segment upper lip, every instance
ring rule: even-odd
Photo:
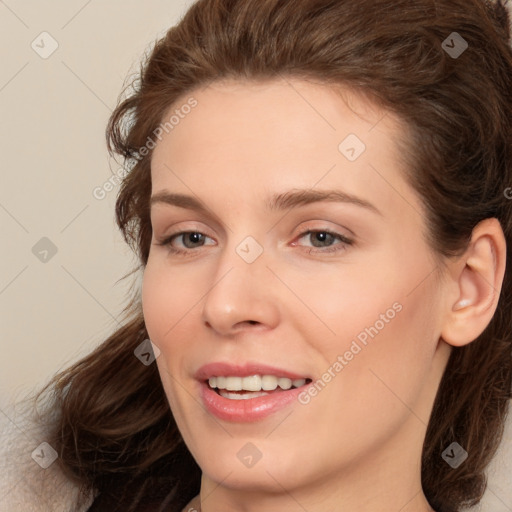
[[[248,362],[242,365],[236,365],[226,362],[213,362],[202,366],[195,372],[195,378],[201,381],[205,381],[214,376],[235,376],[244,377],[254,375],[273,375],[277,377],[284,377],[292,380],[299,379],[307,379],[310,377],[284,369],[257,362]]]

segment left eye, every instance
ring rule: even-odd
[[[300,239],[306,236],[315,235],[311,240],[318,241],[322,244],[335,239],[339,239],[342,243],[337,246],[331,246],[327,247],[325,251],[309,251],[312,252],[332,252],[340,250],[353,243],[350,239],[340,234],[326,230],[308,230],[303,233],[299,236],[299,240]],[[343,246],[340,249],[339,245]]]
[[[200,244],[208,237],[202,233],[194,231],[186,231],[173,234],[157,244],[161,246],[167,246],[172,253],[179,254],[189,254],[193,252],[191,249],[196,249],[201,247],[201,245],[197,246],[196,244]],[[307,236],[315,235],[311,240],[315,241],[321,244],[325,244],[337,239],[342,243],[332,246],[320,245],[318,250],[314,251],[310,249],[309,253],[319,253],[334,252],[342,250],[353,244],[352,240],[340,234],[326,230],[307,230],[298,236],[299,240]],[[183,237],[182,241],[185,246],[185,249],[173,247],[173,240],[178,238]],[[192,247],[187,246],[187,240],[189,240]],[[313,245],[313,249],[318,246]]]
[[[175,238],[184,237],[183,240],[187,240],[187,238],[192,239],[192,244],[196,244],[200,242],[207,236],[199,232],[198,232],[191,231],[193,232],[180,232],[172,235],[166,239],[158,245],[168,246],[172,250],[182,251],[177,249],[172,246],[172,243]],[[189,237],[185,237],[185,235],[189,235]],[[190,248],[195,248],[194,246]],[[189,248],[191,247],[186,247]]]

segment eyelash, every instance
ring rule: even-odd
[[[324,233],[335,238],[338,238],[343,243],[333,246],[335,247],[328,247],[323,249],[311,250],[310,249],[309,254],[337,253],[347,249],[347,246],[353,245],[353,241],[345,236],[335,232],[323,229],[324,230],[307,230],[301,233],[298,237],[298,240],[309,234],[318,233]],[[196,249],[200,249],[201,247],[193,249],[179,249],[172,247],[171,243],[173,239],[183,235],[197,233],[203,235],[205,234],[198,231],[181,231],[171,235],[163,240],[156,243],[156,245],[168,247],[169,251],[174,255],[192,256]]]

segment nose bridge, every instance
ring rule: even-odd
[[[231,233],[231,241],[228,240],[218,261],[214,278],[204,300],[202,314],[203,320],[216,330],[223,333],[227,333],[242,322],[257,322],[271,325],[275,320],[276,312],[269,289],[274,285],[269,281],[275,278],[267,267],[268,260],[265,256],[263,245],[253,236],[244,236],[241,241],[232,242],[236,234]]]

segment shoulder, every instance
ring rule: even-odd
[[[79,487],[64,474],[60,466],[57,454],[45,439],[45,428],[34,413],[25,406],[1,405],[0,413],[0,512],[22,511],[27,512],[72,512],[85,512],[93,501],[93,496],[80,491]]]

